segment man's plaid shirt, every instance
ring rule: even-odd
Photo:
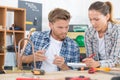
[[[63,56],[65,60],[66,64],[68,62],[76,62],[74,63],[80,62],[80,54],[79,47],[74,40],[70,39],[71,38],[66,37],[63,42],[62,45],[60,53],[60,56]],[[30,39],[33,43],[34,45],[34,50],[36,51],[43,48],[44,48],[46,51],[50,43],[50,31],[45,31],[43,32],[37,32],[33,33],[33,34]],[[32,53],[32,48],[30,44],[29,43],[26,47],[25,51],[25,55],[31,55]],[[40,69],[42,62],[38,61],[40,62],[36,62],[36,67]]]

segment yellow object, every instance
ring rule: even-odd
[[[26,25],[27,24],[33,25],[33,22],[29,21],[26,21]]]
[[[44,75],[45,73],[45,71],[43,70],[34,70],[31,72],[35,75]]]
[[[95,68],[95,70],[108,72],[111,71],[111,68],[105,67],[103,68]]]
[[[80,47],[80,53],[84,53],[85,55],[86,51],[85,47]]]
[[[32,28],[31,27],[30,32],[32,32],[36,31],[36,28]]]
[[[74,39],[79,35],[83,35],[83,37],[85,33],[83,32],[68,32],[67,35],[69,37],[73,39]]]

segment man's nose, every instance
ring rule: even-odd
[[[65,33],[69,32],[68,31],[68,29],[64,28],[63,31]]]
[[[93,21],[90,22],[92,23],[90,24],[95,25],[95,22]]]

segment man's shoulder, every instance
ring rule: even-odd
[[[73,42],[74,40],[72,38],[68,37],[66,37],[66,40],[69,41]]]
[[[37,31],[33,33],[33,36],[44,36],[48,35],[50,31]]]
[[[69,44],[78,46],[76,42],[74,42],[76,41],[70,38],[71,37],[66,37],[66,42]]]

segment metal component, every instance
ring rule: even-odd
[[[29,33],[27,37],[29,40],[30,38],[30,37],[35,30],[36,32],[36,28],[31,28]],[[24,45],[22,50],[24,51],[26,46],[27,46],[28,41],[26,41]]]
[[[22,57],[24,53],[25,48],[24,50],[25,46],[21,51],[20,46],[21,42],[25,40],[29,41],[32,46],[32,51],[34,58],[33,56],[34,60],[34,68],[36,71],[36,63],[34,51],[34,46],[31,40],[27,38],[24,38],[20,40],[18,44],[18,53],[17,58],[18,56],[17,61],[17,63],[18,69],[22,70]]]
[[[30,37],[32,33],[33,32],[37,29],[35,28],[31,28],[30,32],[27,38],[24,38],[19,41],[18,46],[18,56],[17,54],[18,59],[17,57],[18,61],[17,59],[18,69],[23,69],[22,66],[22,62],[21,62],[23,54],[24,54],[24,51],[26,47],[28,42],[30,42],[30,43],[32,46],[32,51],[34,58],[34,67],[36,70],[36,64],[34,50],[34,46],[31,40],[30,41]],[[22,50],[20,49],[20,45],[22,41],[26,40],[24,41],[27,41],[23,43],[25,43],[23,46]]]

